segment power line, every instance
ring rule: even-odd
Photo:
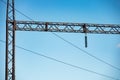
[[[84,68],[77,66],[73,64],[68,63],[54,58],[47,56],[37,52],[24,48],[17,45],[15,45],[16,47],[25,51],[27,51],[39,56],[41,56],[50,60],[58,62],[68,66],[70,66],[74,68],[86,71],[91,73],[96,74],[103,77],[109,78],[115,80],[120,80],[120,79],[118,79],[114,77],[103,74],[97,72]],[[0,42],[5,43],[5,41],[1,40],[0,41]]]
[[[52,34],[53,34],[57,37],[61,39],[72,46],[83,52],[93,58],[109,66],[120,71],[120,69],[113,65],[97,57],[86,51],[80,48],[76,45],[65,39],[57,34],[52,32]]]
[[[53,34],[59,38],[66,42],[72,46],[83,52],[93,58],[111,67],[120,71],[120,68],[117,67],[99,58],[84,50],[80,48],[76,45],[63,38],[55,33],[52,32],[52,34]],[[27,18],[32,21],[34,21],[34,20],[20,11],[16,9],[15,8],[16,11]],[[6,4],[6,2],[2,0],[0,0],[1,1],[5,4]]]
[[[16,9],[15,8],[16,11],[27,18],[32,21],[35,21],[33,19],[26,15],[20,11]],[[0,1],[3,2],[5,4],[7,4],[5,1],[1,0]],[[11,6],[11,5],[10,4],[10,6]]]

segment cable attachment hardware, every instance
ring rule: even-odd
[[[89,47],[88,46],[87,37],[87,31],[86,24],[84,24],[83,27],[83,33],[85,33],[85,48]]]
[[[45,25],[45,31],[48,31],[48,22],[46,22]]]

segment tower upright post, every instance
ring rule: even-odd
[[[5,60],[6,58],[5,65],[5,80],[15,80],[15,32],[16,24],[15,17],[15,13],[14,0],[7,0],[7,4],[6,15],[6,55]]]

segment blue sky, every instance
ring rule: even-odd
[[[15,0],[15,5],[16,9],[31,17],[33,19],[39,21],[45,21],[64,22],[68,22],[93,23],[114,24],[120,24],[120,15],[119,17],[120,11],[120,1],[118,0]],[[18,32],[20,31],[16,32],[16,45],[32,50],[57,59],[63,61],[82,67],[98,72],[104,74],[120,79],[120,71],[117,70],[103,63],[92,58],[81,51],[77,49],[50,33],[42,32]],[[73,68],[57,62],[41,57],[20,49],[16,47],[16,80],[113,80],[108,78],[107,78],[94,74],[81,70]],[[82,49],[83,49],[105,61],[119,68],[120,68],[119,55],[120,57],[120,45],[120,35],[116,35],[92,34],[88,34],[88,48],[84,48],[84,34],[68,33],[57,33],[57,34],[76,45]],[[5,40],[5,17],[6,5],[4,5],[0,0],[0,11],[1,9],[0,18],[0,24],[1,28],[0,31],[1,37],[0,35],[0,40]],[[4,70],[5,48],[5,44],[0,42],[0,75],[0,80],[4,80]],[[28,20],[28,19],[16,12],[16,19],[19,20]]]

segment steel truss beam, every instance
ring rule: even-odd
[[[102,34],[120,34],[120,25],[114,24],[98,24],[82,23],[72,23],[56,22],[45,22],[29,21],[16,21],[16,31],[41,31],[56,32],[66,32],[81,33],[87,33]],[[13,23],[11,20],[9,23]]]

